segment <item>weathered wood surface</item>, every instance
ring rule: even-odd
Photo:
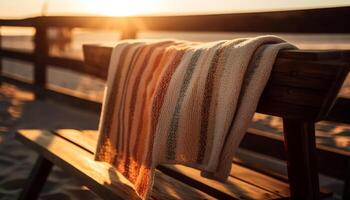
[[[288,178],[289,178],[291,196],[296,200],[305,198],[309,199],[318,200],[319,198],[319,185],[317,161],[316,153],[315,130],[315,126],[313,122],[306,122],[298,120],[283,119],[285,146],[287,157]]]
[[[232,170],[231,177],[229,177],[228,182],[224,183],[204,178],[200,176],[200,171],[179,165],[174,166],[168,165],[160,166],[159,170],[166,174],[187,184],[199,190],[203,191],[216,198],[223,199],[232,198],[265,199],[287,197],[289,194],[288,184],[278,180],[256,172],[235,164]],[[53,133],[90,152],[95,152],[96,144],[98,135],[96,130],[85,130],[63,129],[54,130]]]
[[[26,184],[22,190],[20,195],[18,199],[21,200],[31,200],[36,199],[38,198],[40,193],[53,166],[51,162],[44,158],[40,156],[39,156],[33,168],[31,173],[28,178]]]
[[[271,76],[258,105],[257,112],[289,118],[305,119],[312,121],[320,120],[325,118],[334,103],[336,96],[342,85],[350,68],[350,63],[344,60],[350,55],[350,51],[315,51],[293,50],[288,50],[280,52],[273,67]],[[101,70],[101,78],[106,79],[112,48],[111,46],[88,45],[84,45],[84,53],[85,63],[90,66]]]
[[[280,178],[276,179],[264,174],[250,169],[237,164],[233,164],[230,177],[227,183],[223,183],[204,178],[200,176],[200,171],[179,165],[161,165],[157,174],[156,183],[153,196],[158,199],[177,198],[185,198],[186,192],[193,192],[188,190],[200,191],[209,195],[209,199],[213,198],[226,199],[277,199],[289,196],[289,185],[285,181],[281,181]],[[34,130],[20,130],[17,136],[21,141],[30,146],[39,146],[43,143],[45,147],[35,147],[39,152],[46,151],[54,151],[56,156],[60,156],[62,152],[58,153],[57,148],[63,148],[56,145],[65,145],[65,149],[74,147],[70,154],[79,155],[73,150],[77,148],[91,155],[91,159],[95,150],[98,135],[96,130],[84,130],[60,129],[53,132]],[[55,158],[53,162],[61,166],[63,162],[70,162],[70,169],[77,162],[72,162],[71,158],[66,156],[63,158]],[[174,189],[163,190],[168,187],[173,188],[174,180],[176,185],[178,184],[187,186],[183,188],[178,186]],[[247,157],[240,152],[237,158],[246,161]],[[80,160],[80,162],[87,162],[91,167],[84,170],[92,169],[96,166],[91,164],[91,160],[86,161]],[[286,172],[273,169],[279,173],[277,177],[286,175]],[[267,170],[264,164],[257,167],[261,171]],[[195,199],[198,198],[202,199],[204,196],[189,196]],[[322,187],[325,191],[329,186],[335,184],[329,183],[326,188]],[[69,169],[70,172],[76,175],[75,170]],[[181,190],[185,189],[185,192],[177,192],[177,189]],[[86,175],[97,175],[94,173],[90,172]],[[325,185],[326,179],[322,179],[323,185]],[[57,161],[55,160],[66,159],[63,161]],[[161,182],[162,187],[157,183]],[[260,160],[263,157],[259,156]],[[92,187],[95,187],[94,182]],[[43,137],[47,139],[42,140]],[[275,165],[272,167],[279,167]],[[169,192],[169,194],[162,194]],[[47,155],[45,153],[41,155]],[[52,145],[57,147],[52,147]]]
[[[47,69],[47,59],[49,52],[48,30],[48,29],[39,26],[37,27],[36,28],[36,33],[34,37],[34,44],[35,42],[34,49],[34,85],[35,85],[40,88],[45,88],[47,80],[47,75],[46,77]],[[36,97],[38,98],[41,96],[40,93],[35,93]]]
[[[260,153],[244,149],[238,149],[234,162],[238,164],[238,165],[249,166],[249,168],[259,173],[265,174],[283,182],[288,182],[287,165],[285,161],[274,158]],[[320,194],[321,199],[324,197],[330,196],[336,192],[335,196],[341,196],[341,191],[343,186],[343,182],[339,179],[334,178],[323,174],[319,174],[320,182],[320,189],[321,193]]]
[[[163,165],[159,167],[159,170],[177,179],[180,179],[192,186],[208,193],[217,198],[224,198],[230,195],[238,198],[237,194],[239,194],[237,186],[246,186],[245,182],[250,185],[246,190],[249,191],[247,196],[245,198],[258,195],[262,198],[266,198],[272,193],[277,196],[282,197],[287,197],[290,195],[286,167],[285,163],[276,163],[276,159],[271,157],[265,156],[261,154],[257,155],[259,157],[254,157],[255,153],[244,149],[240,149],[235,158],[231,171],[231,176],[227,184],[214,181],[201,177],[198,170],[178,165]],[[96,148],[98,135],[97,130],[58,129],[51,131],[56,135],[70,141],[76,145],[94,154]],[[324,195],[330,194],[330,188],[336,185],[336,184],[321,174],[321,190]],[[248,131],[249,134],[261,134],[268,138],[275,136],[275,134],[264,132],[250,128]],[[280,142],[280,146],[270,151],[284,152],[283,145],[283,139],[281,136],[277,136],[276,140]],[[321,145],[318,145],[322,153],[330,151],[337,151]],[[327,166],[337,171],[338,166],[331,165]],[[340,155],[336,153],[347,153],[344,151],[342,152],[334,152],[334,155]],[[341,179],[345,176],[335,176]],[[347,172],[343,170],[341,173],[346,174]],[[249,166],[244,168],[242,165]],[[267,193],[261,190],[269,191]],[[253,168],[254,170],[250,169],[247,167]],[[268,166],[270,163],[271,167]]]
[[[78,178],[92,190],[105,199],[117,199],[118,196],[121,199],[139,199],[134,193],[131,185],[120,173],[107,163],[99,162],[94,161],[92,153],[62,137],[60,137],[48,131],[40,130],[22,130],[15,136],[22,142],[38,152],[39,154]],[[202,192],[168,176],[157,170],[152,198],[157,199],[180,199],[184,198],[195,199],[212,199],[214,198]]]
[[[259,192],[261,188],[278,196],[284,197],[289,195],[289,188],[287,183],[288,179],[284,163],[281,169],[275,170],[280,165],[270,167],[266,167],[266,163],[274,163],[273,159],[260,155],[256,158],[253,159],[249,158],[244,154],[238,152],[236,159],[238,159],[239,163],[251,167],[255,170],[269,174],[269,176],[259,173],[236,164],[234,164],[231,173],[231,178],[229,178],[229,183],[233,183],[233,185],[229,185],[213,181],[200,177],[198,170],[191,169],[181,166],[160,166],[159,169],[163,172],[175,178],[180,179],[194,187],[206,192],[217,198],[227,198],[227,195],[232,195],[237,198],[237,187],[232,187],[237,185],[244,186],[240,181],[260,188],[251,190],[247,187],[250,195],[258,196],[266,198],[271,194],[267,193],[263,193]],[[322,156],[320,161],[323,163],[322,168],[323,172],[329,172],[328,169],[333,169],[333,172],[338,173],[336,177],[343,179],[347,173],[342,167],[347,169],[347,163],[349,158],[345,156],[342,160],[346,163],[342,165],[338,157],[349,152],[341,151],[327,147],[323,145],[318,145],[320,149],[318,150]],[[53,132],[61,137],[71,141],[77,145],[86,149],[94,153],[98,134],[96,130],[84,130],[82,131],[70,129],[60,129]],[[267,132],[263,132],[261,137],[267,138],[275,136],[274,141],[280,141],[276,148],[273,144],[270,151],[278,152],[283,155],[283,137]],[[337,187],[333,181],[321,176],[321,187],[323,195],[329,195],[334,188]],[[254,134],[259,134],[260,131],[249,128],[248,133],[257,132]],[[333,162],[325,165],[325,159]],[[299,140],[298,143],[297,147],[300,147]],[[299,163],[299,156],[296,157]],[[334,173],[330,173],[334,177]],[[299,175],[296,177],[304,177]],[[216,188],[212,188],[214,184]],[[286,182],[280,181],[282,179]],[[267,142],[269,145],[271,142]],[[259,153],[265,153],[264,151]]]
[[[179,165],[163,165],[158,167],[158,169],[168,175],[172,176],[173,178],[181,180],[187,184],[220,199],[232,196],[236,198],[245,198],[258,197],[264,199],[269,197],[277,198],[274,196],[283,197],[287,197],[290,195],[286,168],[285,164],[277,163],[276,165],[276,160],[259,154],[258,157],[254,157],[256,153],[250,152],[241,148],[237,154],[235,161],[232,166],[231,173],[228,183],[224,183],[218,182],[201,177],[198,170],[193,169]],[[91,152],[95,152],[97,142],[98,132],[93,130],[58,129],[60,130],[54,130],[53,133]],[[323,196],[331,194],[330,188],[337,184],[322,175],[321,178],[321,190]],[[238,188],[244,188],[245,193],[243,193]],[[272,164],[274,166],[268,167],[267,165]],[[252,166],[254,170],[247,168]],[[244,167],[241,165],[247,166],[249,167]]]
[[[249,128],[246,135],[240,145],[241,148],[248,149],[252,151],[285,161],[287,159],[286,154],[284,150],[284,141],[283,136],[273,133],[265,131]],[[345,150],[340,149],[335,147],[328,146],[321,144],[317,144],[318,166],[320,173],[340,179],[344,179],[346,176],[348,168],[348,163],[350,160],[350,152]]]

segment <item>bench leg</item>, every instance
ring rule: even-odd
[[[30,174],[26,184],[23,189],[19,197],[19,200],[33,200],[37,199],[53,166],[53,163],[43,157],[39,156]]]
[[[347,165],[347,169],[346,176],[344,180],[343,198],[343,200],[350,199],[350,161],[348,158]]]
[[[315,131],[314,122],[306,122],[298,120],[283,119],[285,146],[287,157],[288,174],[290,187],[291,199],[296,199],[300,200],[305,199],[311,200],[319,199],[319,185],[317,163],[316,152]]]

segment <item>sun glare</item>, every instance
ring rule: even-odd
[[[162,0],[80,0],[81,4],[85,7],[86,11],[92,14],[104,15],[113,16],[125,16],[145,14],[149,14],[156,11],[157,10],[157,6],[160,2]]]

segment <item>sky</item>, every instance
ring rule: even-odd
[[[350,5],[350,0],[0,0],[0,18],[21,18],[41,15],[44,9],[46,15],[101,15],[114,16],[123,15],[161,15],[180,14],[203,13],[224,13],[258,11],[283,10],[309,8],[330,7]],[[46,6],[42,6],[46,3]]]

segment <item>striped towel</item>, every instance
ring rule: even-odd
[[[247,38],[204,43],[174,40],[127,40],[119,42],[112,52],[105,95],[99,129],[100,136],[97,149],[96,160],[103,161],[110,163],[130,181],[140,198],[145,199],[149,196],[153,182],[155,167],[159,164],[181,164],[201,170],[203,176],[219,180],[224,180],[228,177],[231,167],[233,157],[253,115],[256,109],[259,98],[267,82],[277,54],[279,49],[295,48],[278,37],[272,36],[264,36],[253,38]]]

